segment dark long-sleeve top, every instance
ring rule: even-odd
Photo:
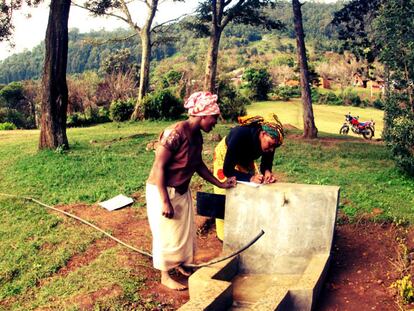
[[[263,175],[266,170],[271,171],[275,151],[264,153],[261,148],[259,137],[260,128],[247,126],[239,126],[230,130],[230,132],[226,138],[227,151],[224,159],[223,170],[225,176],[228,177],[235,176],[237,180],[244,181],[250,181],[250,178],[254,175],[240,172],[235,169],[236,164],[248,168],[251,162],[261,157],[260,171]]]

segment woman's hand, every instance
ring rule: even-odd
[[[261,184],[262,182],[263,184],[264,178],[262,174],[257,174],[253,175],[250,179],[250,182]]]
[[[274,183],[276,182],[276,178],[275,175],[274,175],[268,170],[266,170],[264,176],[264,181],[263,181],[265,184]]]
[[[171,204],[171,203],[167,202],[169,203],[164,203],[162,207],[162,215],[165,217],[170,219],[173,218],[174,214],[174,209]]]
[[[222,188],[226,189],[231,188],[236,186],[236,177],[230,177],[225,180],[225,181],[221,183],[221,188]]]

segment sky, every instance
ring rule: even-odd
[[[45,1],[39,8],[30,9],[26,7],[14,14],[13,21],[15,28],[13,39],[15,46],[11,47],[7,42],[0,42],[0,61],[13,54],[21,52],[27,49],[30,50],[44,40],[47,25],[49,9],[48,8],[48,1]],[[72,6],[70,10],[69,21],[69,28],[78,28],[81,33],[96,30],[105,29],[109,31],[120,27],[127,28],[126,23],[113,17],[92,17],[86,10]],[[183,14],[193,12],[197,4],[198,0],[187,0],[183,3],[170,1],[165,1],[160,5],[155,18],[155,23],[161,23],[175,18]],[[140,20],[139,15],[140,12],[145,15],[145,7],[138,6],[131,11],[139,13],[132,17],[135,20]],[[320,2],[334,2],[335,0],[323,0]],[[30,14],[29,18],[26,16]]]

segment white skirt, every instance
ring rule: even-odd
[[[162,209],[161,198],[157,186],[146,183],[146,192],[147,212],[149,223],[153,238],[152,243],[153,267],[164,272],[183,264],[192,263],[195,250],[195,238],[196,234],[194,220],[194,214],[191,194],[189,190],[182,195],[175,191],[175,188],[167,187],[167,191],[172,205],[174,209],[174,216],[171,220],[162,215]]]

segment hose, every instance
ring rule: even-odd
[[[0,193],[0,195],[4,196],[27,200],[38,204],[42,206],[63,214],[67,216],[75,219],[93,228],[102,233],[111,239],[124,246],[147,257],[152,258],[152,254],[149,253],[140,249],[138,249],[116,238],[97,226],[77,216],[67,212],[48,205],[42,202],[31,197],[21,196],[4,193]],[[209,266],[213,264],[218,263],[238,255],[239,254],[251,246],[265,233],[262,229],[261,232],[242,248],[234,252],[229,255],[217,258],[210,261],[206,263],[196,264],[186,264],[182,266],[189,268],[199,268]]]
[[[213,264],[218,263],[238,255],[239,254],[250,247],[251,246],[265,233],[262,229],[259,234],[253,238],[250,242],[240,249],[234,252],[229,255],[217,258],[210,261],[206,263],[198,264],[189,264],[183,265],[184,267],[191,268],[199,268],[209,266]]]

